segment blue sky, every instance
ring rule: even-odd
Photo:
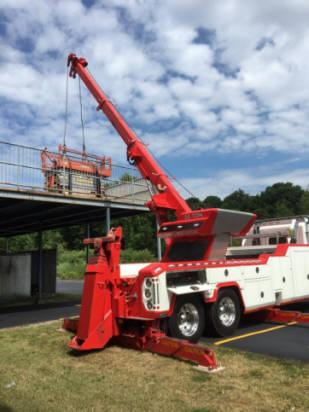
[[[196,195],[202,199],[209,195],[225,196],[239,188],[253,194],[278,181],[289,181],[307,188],[309,183],[308,153],[309,105],[309,28],[309,4],[306,0],[259,2],[236,0],[155,0],[82,0],[2,0],[0,4],[0,139],[55,150],[62,141],[64,126],[64,113],[66,62],[67,55],[73,52],[88,59],[90,71],[135,131],[150,147],[152,151],[173,174]],[[83,89],[84,116],[88,151],[111,156],[116,163],[125,161],[125,146],[101,113],[96,112],[94,99]],[[76,148],[82,145],[78,96],[78,82],[71,80],[69,84],[69,106],[70,110],[67,145]]]

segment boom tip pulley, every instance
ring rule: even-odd
[[[69,76],[75,78],[76,78],[76,72],[75,68],[78,63],[82,65],[83,67],[87,67],[88,63],[84,57],[79,58],[75,55],[77,54],[72,53],[68,55],[67,62],[67,67],[70,67]]]

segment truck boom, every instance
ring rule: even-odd
[[[159,218],[160,222],[168,220],[166,213],[168,209],[174,213],[179,220],[183,214],[191,212],[191,209],[178,192],[170,181],[168,177],[149,153],[145,146],[136,136],[121,116],[112,103],[105,95],[92,77],[85,68],[88,64],[84,58],[77,58],[75,54],[69,54],[67,63],[70,68],[69,75],[75,79],[77,73],[98,103],[97,110],[102,110],[121,137],[127,146],[127,159],[138,168],[142,176],[153,184],[158,193],[152,196],[152,200],[147,205]]]
[[[148,179],[159,193],[152,195],[152,200],[146,204],[158,217],[161,224],[158,236],[165,239],[167,248],[162,260],[166,261],[173,260],[188,260],[219,259],[224,257],[231,236],[241,236],[247,233],[257,216],[249,213],[219,209],[209,209],[192,211],[154,159],[150,154],[145,146],[135,135],[118,112],[115,107],[108,99],[86,69],[88,62],[83,58],[79,58],[73,53],[68,56],[67,64],[70,68],[69,76],[75,78],[77,73],[97,102],[97,110],[102,110],[121,137],[127,146],[127,157],[139,170],[143,178]],[[178,221],[168,222],[168,211],[173,211]]]

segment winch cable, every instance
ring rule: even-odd
[[[82,130],[83,148],[83,153],[85,153],[86,152],[85,137],[84,123],[83,118],[83,112],[82,101],[81,86],[80,77],[78,77],[79,83],[79,94],[80,108],[80,112],[81,124]]]
[[[69,77],[69,68],[67,68],[66,72],[66,76],[65,95],[65,113],[64,126],[63,145],[65,148],[66,146],[66,136],[67,132],[68,116],[68,99]]]
[[[163,162],[160,162],[149,148],[148,146],[148,151],[149,151],[156,161],[160,166],[167,174],[170,179],[173,180],[180,186],[192,197],[198,197],[195,195],[182,183],[174,176],[173,175],[162,163]]]
[[[173,175],[162,163],[162,162],[158,160],[158,159],[150,149],[148,145],[139,137],[137,132],[136,131],[132,126],[131,128],[140,141],[142,142],[144,146],[148,146],[147,150],[148,150],[151,155],[159,165],[166,173],[168,178],[171,180],[173,180],[181,187],[192,197],[197,197],[197,196],[193,194],[190,190],[175,177]],[[129,124],[123,114],[120,115],[123,117],[127,124]]]
[[[181,187],[192,197],[197,197],[197,196],[193,194],[190,190],[175,177],[173,175],[157,158],[153,153],[148,146],[148,150],[152,156],[160,166],[166,173],[168,178],[172,180],[172,179]],[[146,143],[140,138],[132,126],[131,128],[135,134],[146,147]],[[91,76],[92,76],[98,86],[98,83],[95,78],[90,71],[88,67],[87,70]],[[128,124],[129,124],[123,114],[121,114],[121,115],[126,122]],[[107,96],[109,100],[111,100],[108,95]],[[80,83],[80,79],[79,77],[79,81]],[[117,106],[117,104],[114,105]]]

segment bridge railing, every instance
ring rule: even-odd
[[[138,170],[132,167],[114,164],[111,165],[111,175],[106,177],[99,173],[77,170],[68,166],[68,162],[62,168],[57,164],[50,162],[44,165],[42,161],[42,154],[55,158],[60,153],[57,153],[28,146],[15,144],[3,141],[0,141],[0,189],[8,189],[31,192],[38,192],[58,196],[67,196],[108,200],[127,203],[143,204],[150,199],[150,189],[146,181],[141,178]],[[72,162],[81,160],[76,155],[64,155]],[[99,160],[91,159],[92,165],[100,166]]]

